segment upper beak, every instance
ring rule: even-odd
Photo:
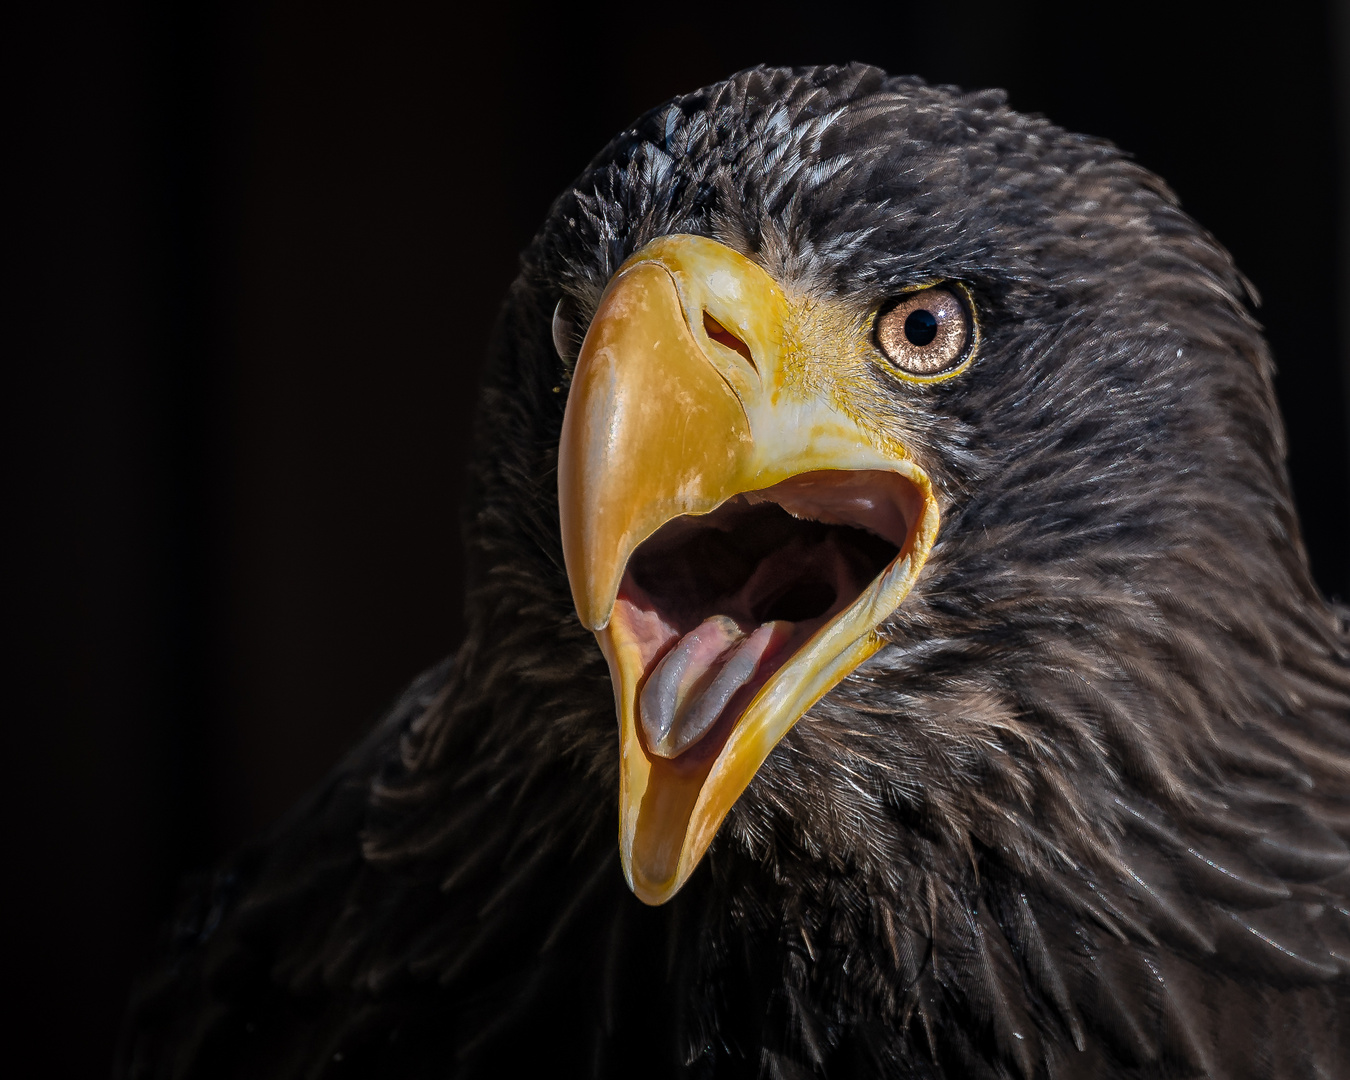
[[[697,864],[725,816],[778,741],[810,707],[882,645],[875,628],[904,600],[935,538],[939,514],[928,478],[896,441],[856,420],[843,381],[830,378],[829,343],[812,337],[802,310],[762,268],[719,242],[681,234],[658,239],[631,258],[610,281],[583,342],[569,391],[559,450],[559,505],[565,562],[578,615],[595,634],[610,666],[621,730],[620,847],[625,874],[639,899],[658,904],[673,896]],[[675,517],[708,514],[733,496],[774,488],[789,513],[810,481],[804,473],[856,473],[884,479],[869,490],[868,527],[888,533],[899,554],[850,606],[834,615],[778,667],[738,715],[721,745],[664,757],[645,744],[639,718],[641,691],[663,648],[623,591],[629,559],[642,542]]]

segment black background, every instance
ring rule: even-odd
[[[1350,442],[1346,433],[1347,277],[1345,28],[1323,4],[1285,4],[1249,20],[1235,4],[1025,5],[1002,3],[595,4],[585,8],[391,3],[33,5],[0,36],[5,83],[4,486],[7,707],[3,721],[5,962],[11,1053],[31,1047],[43,1076],[103,1075],[130,978],[145,957],[180,876],[262,830],[319,777],[409,677],[454,647],[462,625],[457,509],[479,363],[492,317],[522,248],[555,196],[614,131],[660,100],[752,64],[862,60],[967,86],[1007,86],[1014,106],[1115,141],[1168,179],[1189,211],[1226,242],[1261,293],[1290,434],[1291,467],[1316,575],[1328,593],[1350,595]]]

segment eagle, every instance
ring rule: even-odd
[[[552,206],[500,311],[484,381],[465,523],[468,635],[456,654],[417,679],[369,735],[271,834],[188,885],[155,964],[134,991],[116,1066],[118,1077],[885,1077],[930,1080],[1350,1078],[1350,613],[1325,601],[1311,580],[1285,470],[1283,434],[1251,286],[1162,181],[1110,144],[1010,110],[1002,91],[966,91],[851,66],[753,69],[657,107],[619,134]]]

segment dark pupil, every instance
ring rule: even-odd
[[[916,309],[907,316],[904,326],[905,337],[912,345],[921,347],[930,344],[935,338],[937,331],[937,321],[935,317],[930,311],[923,309]]]

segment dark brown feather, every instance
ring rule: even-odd
[[[504,1076],[523,1069],[590,1076],[836,1076],[1040,1078],[1350,1078],[1350,651],[1346,612],[1328,606],[1310,583],[1289,491],[1267,350],[1248,308],[1251,291],[1217,242],[1181,212],[1167,186],[1110,146],[1008,110],[999,92],[963,93],[854,67],[752,71],[657,108],[616,138],[559,200],[527,253],[498,325],[465,532],[472,563],[468,639],[460,654],[418,680],[366,743],[273,836],[190,888],[160,962],[134,1001],[118,1070],[122,1077]],[[572,613],[557,529],[556,448],[570,364],[552,349],[551,315],[561,298],[584,326],[608,277],[637,247],[672,231],[708,234],[749,254],[787,286],[866,306],[918,284],[953,278],[969,285],[985,329],[979,358],[962,377],[930,387],[876,384],[943,500],[942,534],[914,592],[882,628],[888,646],[830,693],[782,741],[728,817],[701,870],[666,908],[644,909],[624,888],[615,851],[617,752],[606,665]]]

